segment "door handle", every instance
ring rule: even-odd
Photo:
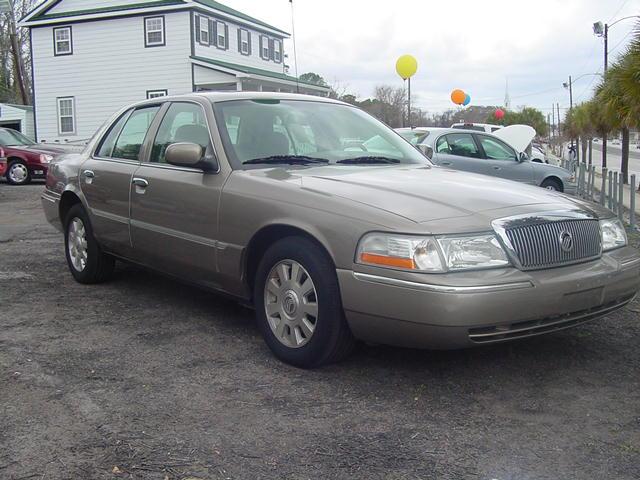
[[[449,162],[443,161],[439,163],[441,164],[439,165],[447,166],[452,165],[452,162]]]
[[[496,170],[501,170],[501,167],[499,166],[493,166],[493,169]]]
[[[134,177],[132,180],[132,184],[136,185],[138,187],[145,188],[149,185],[148,181],[142,178]]]
[[[95,173],[91,170],[85,170],[84,169],[83,174],[86,178],[93,178],[95,177]]]

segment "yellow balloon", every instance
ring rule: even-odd
[[[399,57],[396,63],[396,70],[399,76],[405,80],[413,76],[417,71],[418,66],[417,61],[413,56],[409,55],[404,55]]]

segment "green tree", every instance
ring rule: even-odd
[[[328,86],[326,80],[320,75],[316,73],[312,72],[308,72],[300,75],[299,78],[302,81],[321,86]]]
[[[492,124],[497,124],[506,126],[520,124],[528,125],[534,128],[538,136],[543,137],[547,135],[548,128],[546,119],[543,113],[536,109],[531,107],[524,107],[521,111],[515,111],[507,110],[502,119],[497,119],[495,116],[495,112],[493,111],[487,116],[485,122]]]

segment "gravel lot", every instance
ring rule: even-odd
[[[465,351],[435,352],[363,346],[346,362],[316,371],[302,371],[282,364],[271,356],[253,323],[252,312],[228,300],[133,267],[120,265],[115,280],[101,286],[83,286],[74,282],[65,265],[61,234],[45,223],[38,200],[43,184],[14,188],[1,183],[0,194],[0,479],[110,479],[115,478],[196,479],[353,479],[636,479],[640,478],[640,305],[637,301],[622,311],[580,328],[514,344]]]

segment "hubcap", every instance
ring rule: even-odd
[[[20,163],[15,163],[11,165],[9,172],[9,176],[12,182],[17,183],[21,183],[25,181],[28,176],[28,172],[27,168],[24,164]]]
[[[555,191],[558,190],[554,187],[556,186],[551,185],[547,185],[546,188],[548,190]]]
[[[88,253],[87,248],[86,231],[82,220],[76,217],[69,223],[68,239],[68,243],[67,247],[72,264],[75,270],[82,272],[86,266]]]
[[[282,260],[272,268],[267,278],[264,291],[264,308],[269,325],[276,338],[284,345],[291,348],[299,348],[309,342],[316,328],[318,312],[317,294],[313,281],[304,267],[299,263],[293,260]]]

